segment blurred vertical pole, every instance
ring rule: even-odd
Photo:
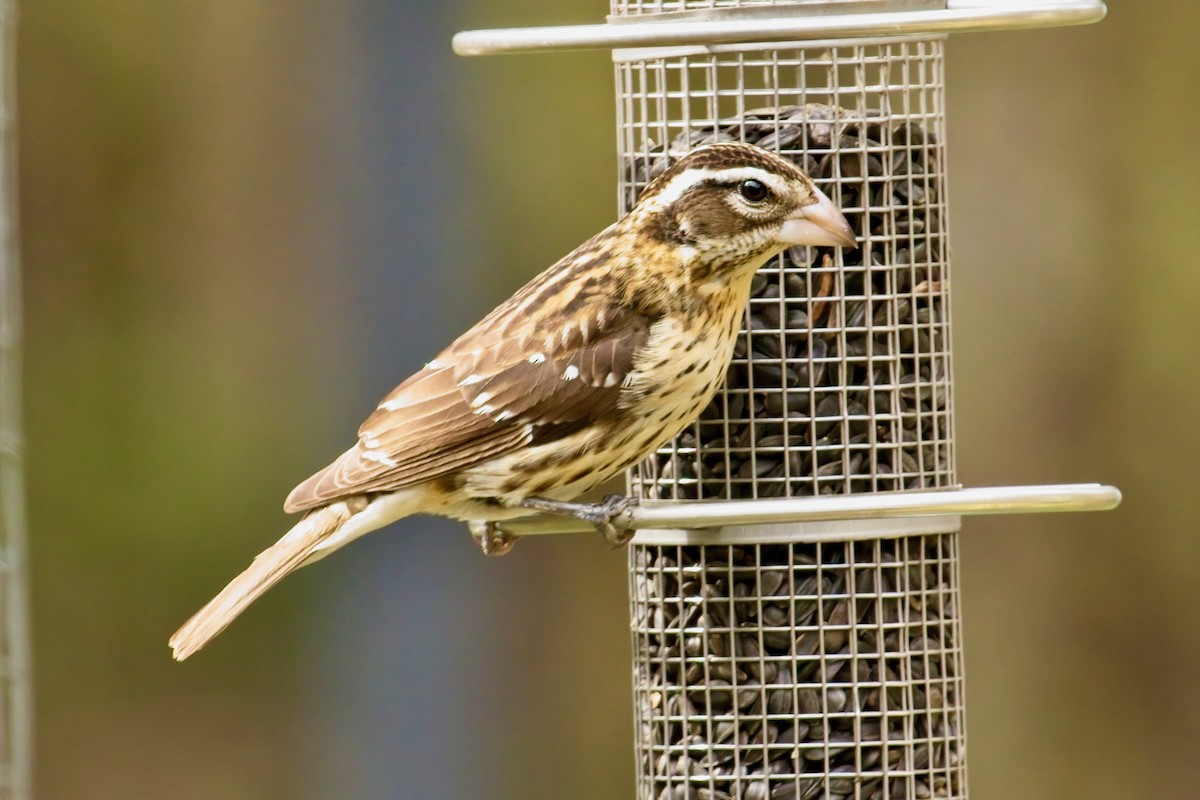
[[[311,717],[315,751],[313,796],[382,800],[399,797],[448,798],[494,796],[488,781],[501,768],[499,748],[488,749],[480,733],[479,709],[489,705],[485,681],[478,679],[494,637],[475,611],[488,603],[487,560],[480,558],[463,525],[427,516],[403,521],[337,554],[325,566],[325,591],[313,622]],[[332,318],[346,321],[348,383],[343,389],[349,421],[356,421],[380,396],[440,350],[470,319],[460,300],[473,263],[463,248],[464,131],[457,125],[456,62],[449,45],[460,3],[398,3],[393,0],[357,0],[347,5],[351,66],[336,95],[346,119],[336,122],[340,142],[334,185],[343,259],[337,270],[346,287],[343,306]]]
[[[0,726],[0,800],[24,800],[30,796],[31,750],[31,708],[29,672],[29,636],[25,579],[25,506],[21,424],[21,308],[15,203],[14,152],[15,127],[14,76],[15,9],[12,0],[0,0],[0,189],[0,549],[0,614],[3,626],[0,641]]]

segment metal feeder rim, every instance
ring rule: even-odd
[[[1038,0],[1017,4],[995,0],[948,0],[945,8],[920,10],[814,15],[809,5],[771,6],[772,16],[748,16],[714,8],[701,18],[640,20],[633,16],[600,24],[463,31],[453,36],[452,47],[457,54],[465,56],[576,49],[610,49],[837,38],[986,31],[1081,25],[1097,22],[1108,13],[1103,0],[1057,0],[1049,3]]]
[[[738,525],[696,529],[645,529],[637,532],[630,542],[635,545],[702,545],[771,544],[837,542],[889,539],[910,536],[959,532],[961,528],[962,516],[955,514],[851,520],[839,520]]]
[[[624,48],[612,50],[612,61],[617,64],[653,60],[761,51],[763,45],[759,42],[745,42],[724,44],[686,45],[666,47]],[[947,34],[913,34],[902,36],[882,36],[780,41],[771,43],[773,48],[784,49],[799,49],[803,48],[826,49],[842,46],[879,46],[892,44],[937,41],[945,41]]]
[[[631,507],[613,522],[618,528],[645,531],[697,532],[711,529],[754,526],[763,528],[762,534],[781,535],[764,529],[789,524],[789,540],[804,541],[804,526],[813,523],[874,521],[932,517],[941,518],[936,531],[957,530],[957,516],[971,516],[1051,512],[1103,511],[1115,508],[1121,501],[1121,493],[1116,487],[1094,483],[996,487],[983,487],[809,497],[719,501],[651,501]],[[595,528],[583,522],[550,515],[538,515],[496,523],[501,532],[519,536],[547,534],[592,532]],[[827,539],[831,527],[812,528],[807,534]],[[839,538],[874,538],[882,534],[872,532],[853,537],[846,529]],[[471,522],[472,531],[478,534],[483,523]]]

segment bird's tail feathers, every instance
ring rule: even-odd
[[[296,569],[320,558],[355,537],[337,535],[352,518],[366,509],[368,502],[366,498],[356,497],[334,503],[310,512],[276,543],[258,555],[249,567],[236,577],[215,597],[188,620],[169,640],[175,660],[181,661],[193,654],[221,632],[255,600]]]

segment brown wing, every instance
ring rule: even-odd
[[[544,325],[520,324],[521,316],[528,320],[529,292],[527,287],[386,397],[361,427],[357,444],[329,466],[295,488],[286,500],[285,511],[294,512],[322,506],[339,498],[369,492],[386,492],[434,479],[529,444],[561,436],[616,412],[623,382],[633,368],[634,354],[646,342],[651,322],[646,318],[619,308],[598,294],[577,295],[557,314],[539,315]]]

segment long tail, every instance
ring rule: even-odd
[[[308,514],[276,543],[258,555],[249,567],[234,579],[214,598],[189,619],[169,640],[175,660],[181,661],[193,654],[221,632],[256,599],[295,570],[324,556],[361,534],[390,520],[385,520],[364,530],[348,530],[365,526],[357,525],[342,529],[349,521],[368,507],[367,498],[357,497],[333,503]]]

